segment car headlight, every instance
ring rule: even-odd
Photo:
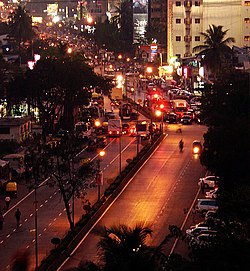
[[[196,154],[198,154],[200,152],[200,148],[198,147],[194,147],[193,149],[193,153]]]

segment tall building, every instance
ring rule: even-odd
[[[236,40],[235,45],[239,47],[250,46],[250,1],[242,0],[199,0],[195,1],[187,0],[168,0],[167,11],[167,49],[168,59],[172,56],[177,56],[181,58],[193,56],[192,48],[203,43],[201,32],[206,32],[210,25],[214,24],[215,26],[222,25],[224,30],[228,30],[227,37],[232,37]]]

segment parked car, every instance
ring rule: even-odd
[[[217,188],[213,189],[215,190],[211,190],[207,192],[206,193],[205,197],[208,198],[216,199],[218,197],[219,193],[219,189]]]
[[[209,210],[217,210],[218,208],[218,204],[216,200],[212,199],[197,199],[197,208],[196,208],[198,212],[202,212],[200,213],[204,214]]]
[[[204,184],[204,187],[207,188],[214,188],[218,186],[219,181],[219,177],[217,176],[216,176],[210,175],[212,176],[207,176],[203,178],[200,178],[198,184],[200,186],[203,180]]]
[[[191,239],[189,243],[189,246],[193,246],[206,247],[213,243],[216,239],[217,235],[217,232],[215,231],[211,231],[208,233],[203,233],[196,236]]]
[[[201,231],[205,230],[209,230],[209,227],[207,226],[203,226],[205,227],[198,227],[194,228],[190,229],[192,228],[186,230],[186,234],[187,238],[190,238],[198,235]]]

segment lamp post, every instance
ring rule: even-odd
[[[160,132],[163,133],[163,112],[160,110],[156,110],[155,113],[156,117],[160,118],[161,116],[161,119]]]
[[[101,190],[101,186],[103,183],[103,175],[101,170],[100,169],[101,156],[102,158],[105,154],[105,151],[103,150],[102,149],[99,153],[98,157],[97,166],[97,170],[96,181],[98,189],[98,201],[100,201]]]

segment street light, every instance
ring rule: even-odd
[[[156,117],[160,118],[161,116],[161,123],[160,130],[163,134],[163,112],[160,110],[156,110],[155,113]]]
[[[102,149],[99,153],[97,163],[97,168],[96,181],[98,188],[98,201],[100,201],[101,187],[102,184],[103,186],[103,173],[100,169],[100,165],[101,159],[105,154],[105,151],[103,150]]]

